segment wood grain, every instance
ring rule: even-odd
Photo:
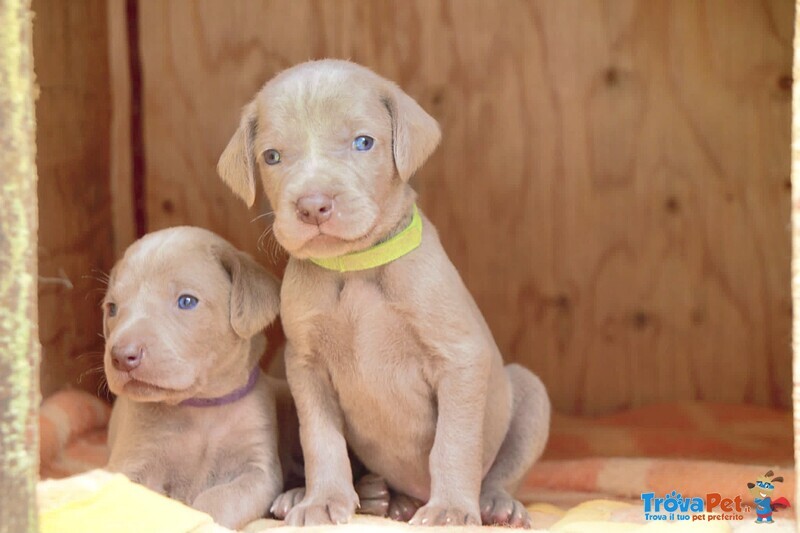
[[[800,235],[800,85],[794,85],[792,92],[793,107],[792,120],[791,175],[792,193],[791,225],[792,245],[792,299],[795,309],[800,308]],[[793,423],[795,470],[795,476],[800,475],[800,342],[800,314],[794,313],[792,325],[793,377]],[[800,79],[800,14],[797,10],[800,6],[800,0],[796,0],[795,5],[793,74],[795,79]],[[795,488],[794,494],[796,502],[800,494],[800,483]]]
[[[113,243],[111,213],[109,143],[111,112],[109,81],[106,2],[102,0],[35,0],[32,7],[35,14],[33,36],[36,75],[40,90],[36,111],[37,125],[37,163],[39,175],[39,311],[42,354],[41,389],[45,396],[67,384],[75,384],[92,391],[97,390],[100,373],[85,374],[88,369],[101,364],[102,328],[100,305],[104,287],[99,279],[112,267]]]
[[[148,223],[151,229],[187,223],[209,227],[280,271],[282,264],[256,249],[264,221],[250,222],[260,211],[247,211],[217,178],[213,166],[237,123],[239,111],[261,84],[281,69],[313,57],[351,58],[398,82],[442,123],[444,143],[415,179],[423,208],[436,224],[449,253],[481,307],[507,360],[526,364],[541,375],[561,412],[597,413],[653,402],[696,399],[789,406],[791,385],[789,261],[790,115],[793,2],[786,0],[693,0],[429,1],[209,1],[141,3],[140,18]]]
[[[131,133],[132,102],[128,32],[128,14],[126,10],[126,0],[108,0],[108,38],[110,89],[112,100],[112,109],[110,131],[110,171],[109,175],[114,246],[114,257],[118,258],[122,256],[126,248],[136,240],[137,236],[134,214],[133,179],[133,155]]]
[[[39,531],[36,501],[36,488],[38,457],[38,408],[40,401],[38,378],[40,346],[37,336],[37,229],[36,164],[35,77],[33,69],[32,14],[28,0],[14,0],[0,3],[0,136],[0,216],[0,533],[35,533]]]

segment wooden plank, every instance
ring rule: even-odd
[[[33,7],[35,14],[33,40],[36,73],[40,91],[37,103],[37,164],[39,172],[39,265],[40,281],[39,300],[40,338],[43,346],[41,388],[45,396],[69,383],[94,391],[98,386],[100,373],[84,374],[87,370],[101,365],[102,329],[100,305],[104,287],[100,280],[112,265],[113,241],[109,179],[109,147],[111,112],[107,42],[108,36],[106,2],[102,0],[34,0]]]
[[[114,258],[120,258],[127,247],[137,239],[134,215],[133,182],[133,161],[131,127],[132,104],[129,47],[127,0],[108,0],[108,37],[110,88],[112,100],[112,109],[110,135],[110,182],[111,204],[114,244]]]
[[[528,1],[484,0],[333,2],[236,0],[228,2],[145,2],[140,13],[148,223],[152,229],[186,223],[208,227],[271,263],[256,247],[263,223],[250,221],[266,207],[247,212],[215,176],[215,162],[236,125],[239,111],[264,81],[283,68],[312,57],[349,57],[398,82],[442,123],[443,145],[415,179],[424,209],[437,225],[448,252],[475,296],[508,360],[524,363],[542,375],[560,411],[594,413],[653,402],[696,399],[789,406],[791,385],[789,266],[789,133],[793,7],[790,1],[596,0]]]
[[[36,285],[37,267],[36,128],[34,108],[35,90],[30,2],[26,0],[0,2],[0,91],[0,165],[3,169],[0,188],[0,429],[0,532],[31,533],[38,531],[35,496],[38,459],[38,372],[40,347],[37,336],[37,308]]]
[[[791,170],[792,200],[791,218],[792,248],[792,299],[795,309],[800,309],[800,83],[793,86],[793,96]],[[795,477],[800,479],[800,313],[794,313],[792,326],[793,376],[793,415],[795,470]],[[795,1],[793,79],[800,79],[800,0]],[[800,498],[800,484],[795,484],[795,502]]]

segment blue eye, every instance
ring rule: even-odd
[[[363,135],[355,138],[353,145],[354,148],[359,151],[368,151],[373,147],[374,143],[374,139],[369,136]]]
[[[281,156],[280,152],[274,149],[269,149],[264,152],[264,159],[267,165],[273,165],[278,164],[281,160]]]
[[[188,310],[192,309],[196,307],[198,303],[198,299],[196,297],[186,294],[184,294],[179,296],[177,303],[179,308],[183,310]]]

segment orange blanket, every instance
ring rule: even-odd
[[[594,418],[586,418],[554,415],[550,440],[544,459],[570,459],[592,457],[644,457],[705,459],[738,463],[787,465],[793,463],[793,431],[791,411],[781,411],[762,407],[698,402],[694,403],[664,404],[642,407],[612,415]]]
[[[641,493],[651,491],[662,494],[675,490],[688,494],[704,495],[709,492],[746,495],[746,484],[771,468],[787,480],[776,492],[790,497],[794,492],[792,413],[758,407],[694,403],[643,407],[619,414],[593,418],[554,416],[549,444],[543,459],[531,471],[520,490],[520,497],[527,501],[547,499],[541,495],[572,492],[602,494],[610,497],[639,499]],[[41,478],[63,477],[103,466],[107,460],[106,431],[110,409],[104,402],[84,392],[66,389],[46,399],[41,407]]]

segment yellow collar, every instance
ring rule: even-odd
[[[421,244],[422,238],[422,221],[416,205],[414,205],[412,219],[409,225],[399,233],[388,240],[362,251],[352,253],[337,257],[327,258],[310,258],[311,262],[325,269],[343,272],[366,270],[387,264],[411,252]]]

